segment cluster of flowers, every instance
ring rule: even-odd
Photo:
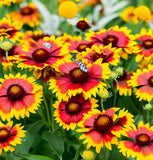
[[[39,106],[43,98],[43,87],[36,80],[49,84],[50,92],[55,93],[57,98],[53,106],[55,108],[54,115],[56,122],[65,129],[70,130],[75,130],[82,133],[79,139],[86,139],[82,142],[87,145],[88,150],[91,146],[95,147],[98,154],[104,146],[111,151],[112,147],[111,144],[116,144],[121,152],[126,156],[137,157],[138,160],[143,158],[150,160],[153,155],[152,151],[153,147],[153,127],[149,127],[149,124],[145,124],[141,121],[137,128],[134,124],[133,115],[124,109],[119,109],[114,106],[104,110],[102,102],[100,111],[96,97],[99,96],[102,101],[109,96],[108,90],[112,82],[115,89],[118,90],[120,95],[131,95],[133,91],[137,98],[141,101],[143,100],[149,102],[153,99],[153,65],[151,65],[153,58],[153,34],[151,30],[142,29],[140,33],[135,35],[127,28],[115,26],[108,29],[102,29],[96,32],[90,31],[85,34],[85,38],[78,36],[73,36],[66,34],[57,37],[53,35],[44,34],[41,30],[21,32],[24,23],[32,27],[38,26],[41,17],[35,5],[31,3],[28,5],[0,20],[0,59],[3,70],[0,71],[1,78],[0,79],[0,116],[3,121],[8,120],[7,126],[0,122],[0,152],[9,150],[13,151],[13,145],[20,143],[25,131],[17,123],[13,128],[11,120],[14,116],[16,119],[23,118],[25,116],[29,117],[29,112],[35,113]],[[129,57],[135,57],[135,61],[139,64],[136,71],[122,70],[123,62],[128,61]],[[34,77],[27,77],[27,74],[21,75],[20,73],[4,75],[3,78],[3,72],[12,71],[14,66],[23,70],[33,71]],[[84,30],[89,29],[89,26],[84,21],[77,27]],[[127,138],[121,141],[121,135]],[[60,4],[67,3],[72,1],[67,1]],[[87,28],[81,27],[85,24]]]

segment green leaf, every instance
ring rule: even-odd
[[[45,156],[39,155],[25,154],[23,154],[22,157],[23,157],[27,160],[53,160],[50,158]]]
[[[58,136],[58,134],[52,133],[45,131],[42,136],[43,139],[48,142],[51,149],[54,150],[59,158],[62,159],[62,155],[64,152],[64,142],[63,138]]]
[[[26,136],[23,140],[22,144],[18,146],[16,152],[23,153],[29,153],[29,151],[35,139],[37,132],[44,126],[44,122],[41,120],[38,121],[30,125],[29,124],[29,128],[26,133]]]

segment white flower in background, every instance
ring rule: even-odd
[[[32,1],[37,7],[43,19],[43,23],[40,24],[42,25],[40,25],[43,31],[43,33],[48,34],[56,34],[59,26],[60,24],[60,17],[58,15],[52,14],[48,11],[48,10],[40,1],[36,0],[32,0]]]

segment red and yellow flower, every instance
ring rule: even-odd
[[[77,59],[83,59],[81,58],[88,59],[89,63],[92,63],[101,58],[102,59],[102,63],[108,63],[112,65],[116,65],[115,66],[120,62],[120,58],[119,53],[121,51],[120,49],[112,48],[111,49],[111,44],[110,44],[107,46],[100,45],[99,48],[97,45],[93,45],[90,50],[90,48],[85,49],[87,50],[77,54]]]
[[[118,116],[115,112],[116,112],[120,109],[116,108],[110,108],[105,111],[101,112],[98,110],[94,110],[85,114],[83,120],[77,124],[79,125],[77,126],[82,127],[76,131],[81,132],[85,132],[78,138],[81,139],[85,139],[83,142],[84,144],[87,143],[87,148],[88,150],[91,146],[96,147],[96,152],[99,153],[100,153],[101,148],[104,146],[110,150],[112,149],[111,144],[118,144],[118,136],[119,138],[121,134],[124,134],[126,128],[130,128],[130,126],[133,126],[133,121],[134,123],[133,116],[134,115],[132,115],[126,111],[122,110],[121,109]]]
[[[136,45],[138,48],[139,52],[136,57],[136,62],[140,62],[144,60],[148,60],[147,61],[151,59],[153,56],[153,37],[152,30],[150,29],[147,31],[144,27],[142,30],[141,28],[141,32],[140,34],[136,34],[135,37],[136,42],[137,40],[137,45]]]
[[[57,102],[53,105],[56,109],[54,113],[55,119],[59,125],[60,126],[62,126],[64,130],[65,129],[69,130],[70,129],[74,130],[77,124],[83,119],[83,115],[89,111],[90,111],[94,108],[98,106],[96,103],[97,102],[94,98],[88,99],[90,98],[86,99],[84,98],[83,94],[78,94],[75,96],[73,96],[67,100],[59,101],[55,101]]]
[[[56,38],[54,37],[56,36],[53,36],[49,37],[44,37],[44,38],[37,41],[38,42],[31,43],[28,45],[23,45],[21,46],[23,47],[19,48],[19,52],[22,53],[19,57],[19,59],[18,60],[22,62],[20,63],[19,63],[18,67],[23,68],[21,69],[27,68],[41,70],[48,66],[52,66],[60,59],[66,58],[71,58],[71,56],[69,53],[68,47],[67,43],[64,43],[64,41],[62,41],[60,37]]]
[[[13,19],[23,24],[29,25],[31,27],[35,27],[39,25],[40,23],[41,17],[39,12],[37,8],[34,3],[29,3],[28,5],[21,8],[20,10],[12,12],[10,15],[12,18],[13,16]]]
[[[5,40],[8,39],[13,42],[19,41],[19,37],[23,35],[19,32],[21,30],[22,26],[22,24],[20,22],[12,20],[11,17],[8,16],[7,18],[4,18],[0,20],[0,39],[2,43],[5,38]]]
[[[39,108],[38,107],[41,101],[42,95],[42,88],[40,85],[36,84],[35,83],[35,79],[31,77],[27,77],[26,75],[22,75],[22,77],[19,72],[16,76],[12,75],[13,74],[5,75],[4,76],[5,79],[2,79],[1,77],[0,82],[0,115],[2,119],[3,120],[7,119],[8,120],[13,117],[15,116],[15,118],[19,119],[19,117],[25,118],[24,117],[25,115],[29,117],[29,112],[35,113],[35,110]]]
[[[128,83],[128,81],[132,78],[130,77],[134,74],[131,72],[126,72],[124,69],[123,75],[118,77],[116,80],[118,80],[116,81],[118,82],[114,81],[114,85],[118,88],[116,88],[119,92],[120,95],[124,95],[127,96],[127,95],[131,96],[132,92],[132,88]]]
[[[100,46],[98,45],[103,45],[105,46],[111,43],[112,45],[112,47],[121,48],[122,50],[120,54],[120,56],[124,58],[125,59],[127,59],[128,55],[136,52],[135,49],[134,44],[135,46],[136,42],[134,42],[134,36],[130,34],[131,30],[128,30],[127,27],[122,27],[120,28],[117,26],[113,27],[112,27],[107,30],[105,29],[101,29],[100,31],[96,32],[90,31],[90,32],[86,34],[86,38],[85,39],[89,41],[92,41],[95,45]]]
[[[14,151],[14,147],[18,144],[21,144],[22,139],[21,138],[25,136],[25,131],[23,130],[23,126],[20,126],[20,124],[17,124],[13,126],[13,122],[11,121],[9,122],[5,125],[1,122],[0,123],[0,154],[1,156],[3,149],[5,152],[9,151],[13,152]]]
[[[118,147],[124,156],[129,157],[136,158],[138,160],[151,160],[153,156],[153,127],[150,127],[149,129],[149,123],[148,123],[144,125],[142,121],[140,121],[137,129],[135,126],[133,129],[131,129],[127,130],[125,136],[129,139],[121,141],[120,142],[118,146]]]
[[[57,65],[57,71],[58,71],[64,74],[58,78],[50,80],[50,89],[53,89],[53,92],[56,92],[57,97],[60,99],[64,99],[68,97],[69,95],[71,98],[72,94],[74,96],[78,93],[82,93],[85,95],[85,99],[90,98],[92,94],[93,95],[96,96],[96,94],[98,91],[98,89],[103,89],[103,86],[106,86],[106,83],[102,82],[109,78],[110,71],[109,66],[109,64],[105,63],[101,63],[101,60],[97,60],[95,63],[91,64],[87,63],[87,61],[83,61],[83,63],[81,64],[83,68],[80,68],[78,62],[74,62],[70,60],[66,60],[68,61],[59,61],[59,63]],[[84,68],[86,68],[86,71],[84,71]]]
[[[149,69],[145,69],[141,70],[139,68],[134,74],[133,72],[133,77],[132,75],[131,80],[128,81],[129,85],[131,85],[133,87],[137,87],[139,88],[135,88],[135,93],[137,98],[138,97],[141,102],[141,100],[145,100],[149,102],[150,102],[153,97],[153,65],[149,65],[148,68]]]

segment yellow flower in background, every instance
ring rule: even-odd
[[[58,0],[59,4],[60,3],[67,1],[73,1],[71,0]]]
[[[64,2],[63,2],[60,4],[58,9],[59,13],[60,16],[66,18],[74,18],[77,14],[79,9],[77,5],[77,4],[72,1],[66,1]]]
[[[120,15],[121,18],[126,22],[133,21],[136,25],[138,23],[138,19],[137,18],[134,14],[135,7],[134,6],[130,6],[125,9],[124,10]]]
[[[144,5],[140,5],[142,6],[138,6],[134,11],[134,15],[140,20],[142,20],[148,22],[148,21],[151,17],[151,13],[150,9],[146,6]]]

